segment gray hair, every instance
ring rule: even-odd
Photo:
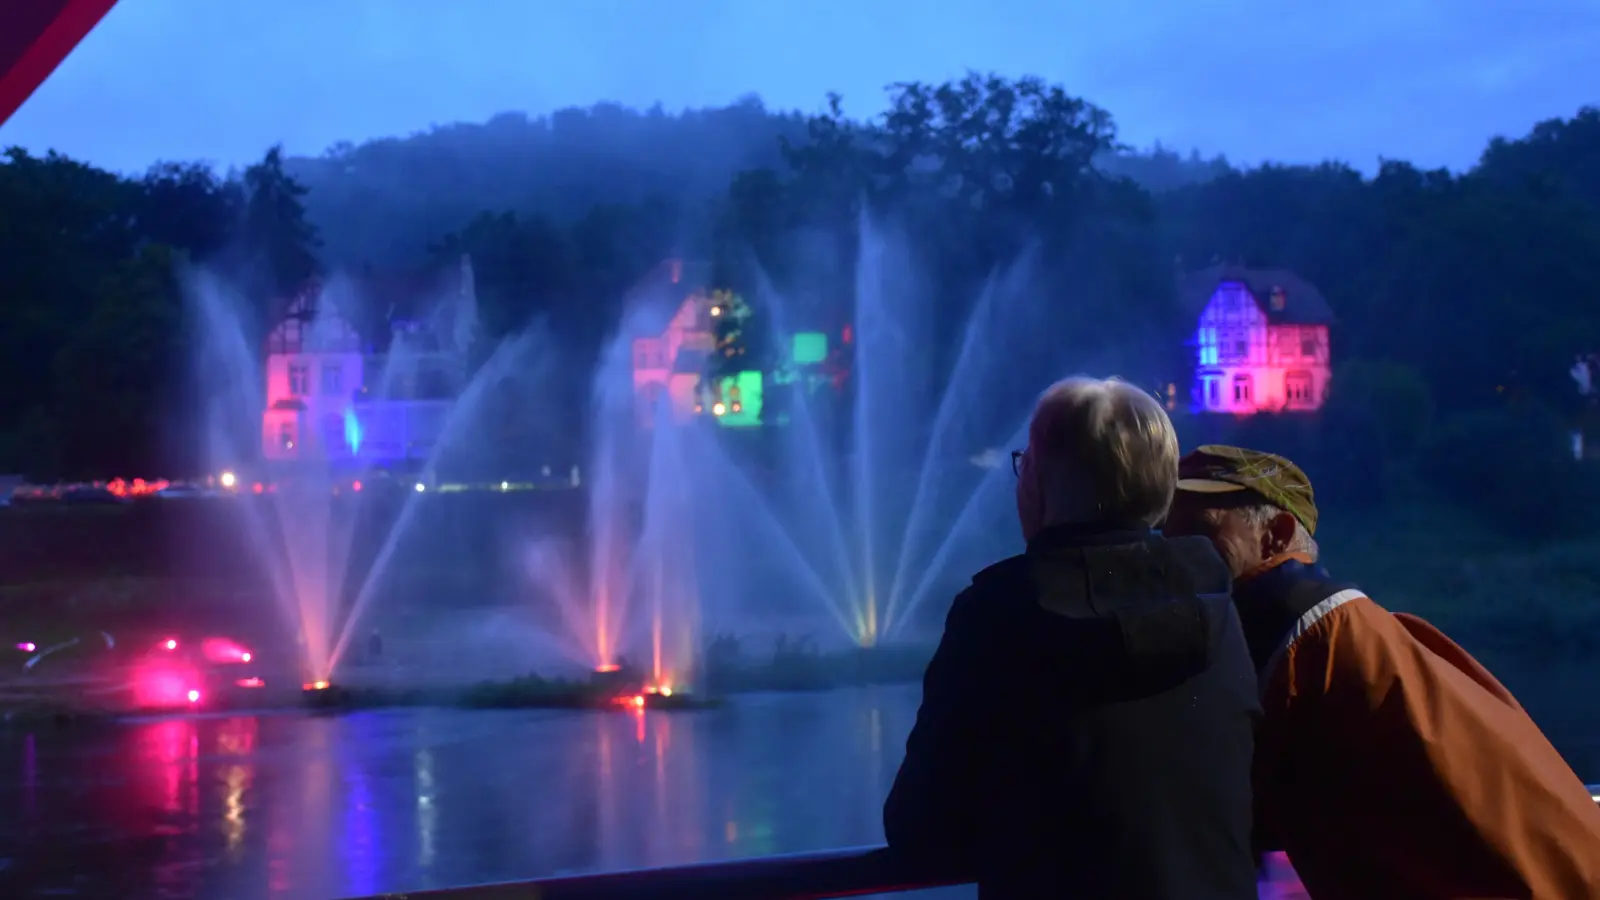
[[[1278,516],[1287,514],[1285,510],[1271,504],[1260,504],[1241,508],[1237,511],[1244,523],[1253,528],[1264,529]],[[1305,526],[1296,517],[1294,534],[1284,552],[1307,554],[1314,562],[1319,556],[1319,546]]]
[[[1171,420],[1154,396],[1118,378],[1098,379],[1075,376],[1055,383],[1040,396],[1029,427],[1029,450],[1052,522],[1139,522],[1154,525],[1166,516],[1171,504],[1178,476],[1178,440]]]

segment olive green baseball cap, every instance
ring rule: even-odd
[[[1285,457],[1268,452],[1215,444],[1200,446],[1180,460],[1177,490],[1195,494],[1234,494],[1247,491],[1294,516],[1309,532],[1314,534],[1318,516],[1312,484],[1305,472]]]

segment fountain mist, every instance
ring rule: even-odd
[[[341,407],[331,428],[296,430],[295,460],[274,465],[271,479],[239,476],[241,494],[236,507],[284,618],[298,639],[304,677],[314,681],[330,681],[392,558],[399,536],[412,524],[418,505],[425,502],[425,483],[442,454],[460,446],[481,407],[487,388],[527,361],[531,339],[524,338],[500,347],[453,398],[428,399],[414,393],[420,359],[442,353],[459,360],[463,378],[475,312],[470,294],[439,298],[451,313],[445,338],[428,347],[413,333],[398,333],[383,357],[366,356],[336,311],[353,303],[349,283],[335,278],[324,288],[304,327],[303,350],[312,360],[325,351],[358,361],[364,374],[359,392],[351,384],[331,395]],[[207,414],[210,458],[218,468],[253,465],[265,440],[263,423],[265,359],[247,337],[247,304],[214,274],[194,273],[185,284],[199,324],[199,370],[208,392]],[[372,490],[361,490],[367,454],[382,450],[365,431],[355,407],[359,403],[379,416],[419,412],[438,415],[437,432],[413,491],[408,481],[397,514],[384,532],[375,562],[360,573],[351,571],[352,541]],[[342,602],[352,584],[355,589],[352,604]],[[409,402],[419,410],[401,410]]]
[[[1032,378],[1017,378],[1017,368],[1055,373],[1064,354],[1047,326],[1043,305],[1027,293],[1030,258],[988,279],[964,328],[939,335],[938,310],[917,272],[907,241],[865,215],[860,221],[853,324],[853,411],[846,422],[832,421],[818,406],[821,394],[797,389],[787,427],[778,428],[778,476],[771,485],[747,490],[763,499],[740,520],[785,535],[780,552],[806,594],[817,595],[853,642],[867,648],[901,633],[957,565],[980,565],[1006,554],[1017,541],[1012,527],[998,527],[1010,505],[1010,465],[978,465],[983,451],[1016,444],[1014,436],[1040,385]],[[787,332],[784,297],[766,284],[759,299],[779,336]],[[955,353],[943,355],[938,348],[956,334]],[[828,436],[842,432],[846,441],[840,454]]]
[[[636,330],[632,316],[602,353],[592,383],[588,464],[583,469],[587,500],[584,538],[576,553],[548,539],[531,542],[525,553],[526,571],[543,596],[549,599],[574,648],[568,655],[599,671],[616,670],[626,659],[645,670],[652,684],[661,688],[688,680],[693,666],[700,615],[700,599],[696,584],[693,540],[696,509],[684,444],[691,437],[664,419],[642,429],[631,381],[631,338]]]

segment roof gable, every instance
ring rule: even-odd
[[[1320,291],[1308,281],[1288,269],[1253,269],[1240,266],[1219,265],[1181,276],[1178,285],[1178,301],[1185,312],[1193,319],[1203,314],[1219,286],[1228,282],[1237,282],[1248,290],[1267,317],[1269,324],[1331,324],[1334,320],[1333,311]]]
[[[631,287],[625,296],[625,305],[629,307],[633,324],[648,333],[659,334],[667,328],[683,309],[685,301],[697,295],[709,294],[712,269],[710,263],[667,259],[650,270]]]

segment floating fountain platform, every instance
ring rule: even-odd
[[[301,695],[302,707],[313,710],[334,712],[367,709],[430,706],[475,709],[551,709],[639,711],[647,710],[683,711],[713,708],[723,705],[721,700],[657,689],[637,689],[621,693],[602,683],[566,681],[527,676],[503,681],[487,681],[464,687],[348,687],[323,681],[305,685]]]

